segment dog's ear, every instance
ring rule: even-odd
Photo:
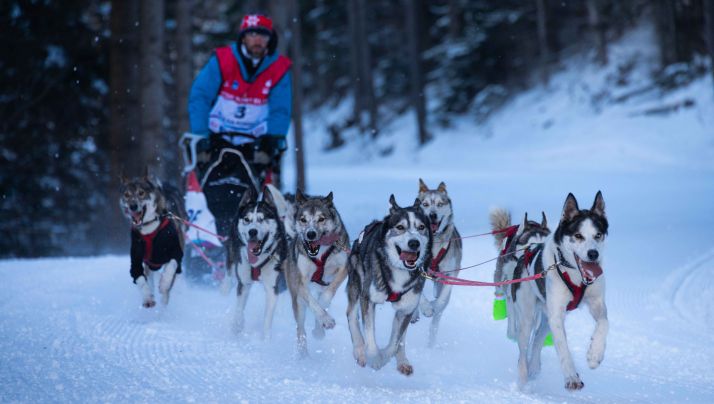
[[[420,177],[419,180],[419,193],[425,193],[429,191],[429,189],[428,187]]]
[[[250,203],[253,199],[253,192],[252,188],[249,187],[243,195],[239,203],[238,208],[240,210],[245,206]]]
[[[401,209],[399,205],[397,203],[393,194],[391,194],[390,197],[389,201],[390,205],[390,214],[392,214],[397,210]]]
[[[334,204],[333,203],[333,194],[331,191],[324,199],[323,197],[323,201],[330,205]]]
[[[594,200],[591,210],[594,214],[604,217],[606,217],[605,212],[605,204],[601,191],[598,191]]]
[[[412,206],[413,209],[419,209],[421,204],[421,200],[419,198],[415,198],[414,204]]]
[[[122,171],[119,176],[119,179],[122,185],[125,186],[129,183],[129,178],[125,175],[126,174]]]
[[[546,216],[543,210],[542,213],[542,218],[541,227],[545,229],[547,228],[547,221]]]
[[[437,189],[438,192],[446,193],[446,184],[444,182],[440,182]]]
[[[528,216],[527,211],[524,216],[524,218],[522,222],[518,227],[517,231],[516,232],[516,238],[520,237],[520,236],[524,231],[527,225],[528,221]]]
[[[298,188],[296,191],[295,200],[298,203],[304,203],[306,200],[306,198],[303,193],[301,189]]]
[[[561,222],[570,220],[574,218],[578,214],[579,210],[578,204],[576,199],[572,193],[569,193],[565,201],[561,218]]]
[[[263,191],[263,201],[268,205],[275,208],[276,206],[274,198],[272,192],[267,188],[269,187],[265,187]]]

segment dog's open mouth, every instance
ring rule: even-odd
[[[586,284],[590,284],[594,282],[597,278],[603,274],[603,271],[599,263],[595,261],[584,261],[579,258],[576,254],[575,256],[576,262],[583,278],[583,282]]]
[[[249,261],[251,264],[256,262],[263,249],[263,242],[264,241],[261,240],[257,241],[250,241],[246,244],[248,244],[248,253],[249,251],[248,257]]]
[[[420,255],[419,251],[412,252],[410,251],[405,251],[401,250],[397,245],[396,247],[399,254],[399,258],[403,263],[406,268],[411,269],[415,268]]]
[[[432,222],[430,226],[431,226],[431,229],[432,233],[436,233],[440,227],[441,221],[437,221],[439,222]]]
[[[134,211],[130,212],[132,223],[136,226],[142,224],[144,216],[146,212],[146,206],[145,206],[139,211]]]
[[[304,246],[307,253],[309,257],[315,257],[317,256],[319,252],[320,246],[319,240],[315,240],[317,241],[304,241]]]

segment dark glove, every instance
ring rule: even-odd
[[[254,143],[254,148],[256,152],[263,152],[270,156],[271,158],[279,155],[287,149],[287,144],[285,136],[279,135],[265,135],[258,138]]]

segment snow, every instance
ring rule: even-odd
[[[667,95],[648,93],[621,103],[592,103],[592,95],[613,89],[612,80],[618,61],[636,60],[630,88],[617,88],[618,95],[646,83],[648,61],[655,57],[644,38],[652,33],[645,27],[610,49],[611,66],[601,71],[576,58],[546,86],[523,93],[481,125],[464,116],[450,130],[435,130],[437,138],[423,149],[417,148],[414,116],[404,116],[383,131],[377,146],[351,139],[349,146],[330,153],[321,151],[327,138],[320,128],[325,119],[335,119],[328,110],[306,119],[306,148],[310,194],[333,194],[352,238],[371,220],[385,215],[391,192],[403,206],[414,201],[420,176],[432,187],[445,180],[455,208],[456,223],[463,236],[488,231],[488,210],[495,205],[509,208],[517,221],[526,210],[533,216],[544,210],[552,227],[556,224],[567,192],[573,192],[582,207],[589,207],[598,189],[603,191],[611,227],[604,264],[610,325],[605,360],[597,370],[589,370],[585,357],[594,323],[585,308],[569,314],[566,324],[570,348],[586,388],[577,392],[566,392],[554,349],[544,349],[542,373],[521,391],[516,387],[517,346],[505,337],[506,322],[491,320],[492,288],[457,287],[444,315],[436,348],[427,349],[428,318],[408,328],[406,351],[416,372],[409,378],[397,373],[394,360],[379,371],[357,367],[353,359],[345,314],[346,297],[342,286],[329,310],[338,323],[321,342],[308,335],[309,359],[298,359],[295,354],[295,327],[287,292],[279,298],[271,340],[260,339],[264,296],[261,285],[254,285],[247,304],[245,333],[236,336],[230,327],[236,296],[221,296],[217,290],[194,287],[179,279],[167,308],[141,309],[139,296],[129,278],[129,255],[0,261],[0,278],[6,286],[0,291],[0,402],[147,402],[277,402],[506,402],[714,402],[714,347],[710,344],[714,325],[714,215],[711,208],[714,197],[714,86],[709,75]],[[496,251],[490,236],[464,240],[464,266],[494,258]],[[686,98],[696,101],[693,106],[665,115],[643,115],[638,112]],[[378,342],[385,345],[392,316],[391,307],[380,307],[378,313]],[[490,264],[462,272],[467,279],[489,280],[494,266]],[[292,187],[294,172],[286,170],[287,188]],[[391,155],[379,155],[391,147]]]

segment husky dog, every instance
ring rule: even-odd
[[[447,271],[450,276],[458,276],[462,255],[462,241],[453,221],[452,203],[447,193],[445,184],[441,182],[436,190],[430,190],[423,180],[419,178],[419,191],[418,196],[421,210],[429,219],[433,239],[431,251],[432,260],[429,269],[436,272]],[[435,300],[429,301],[423,293],[420,304],[421,313],[428,317],[432,317],[429,335],[428,347],[433,347],[436,341],[436,337],[441,316],[449,301],[451,292],[451,285],[445,285],[434,281],[434,292]],[[412,323],[418,319],[418,310],[412,318]]]
[[[575,369],[567,343],[564,326],[566,311],[574,310],[582,300],[589,306],[589,310],[596,322],[587,356],[588,365],[593,369],[599,366],[604,357],[608,324],[605,296],[605,281],[601,267],[603,247],[608,230],[608,223],[605,213],[605,205],[601,192],[598,192],[590,209],[580,209],[572,193],[567,196],[559,224],[555,232],[547,237],[544,243],[526,251],[514,269],[514,278],[546,272],[546,276],[533,282],[512,285],[512,297],[514,304],[518,333],[519,359],[518,363],[519,385],[525,384],[529,376],[535,376],[540,370],[540,354],[545,336],[551,331],[565,380],[565,388],[571,390],[581,389],[584,385]]]
[[[287,281],[292,300],[292,307],[297,326],[298,351],[301,356],[307,356],[307,347],[304,323],[306,306],[315,314],[314,338],[322,339],[326,330],[335,327],[335,319],[326,312],[337,290],[347,276],[347,265],[349,238],[340,216],[334,205],[332,191],[325,197],[306,197],[299,189],[295,195],[294,218],[294,227],[295,235],[289,256],[290,263],[287,274]]]
[[[391,207],[388,215],[381,221],[373,222],[364,229],[359,239],[355,241],[349,260],[348,300],[347,317],[353,345],[353,354],[358,364],[364,367],[367,363],[376,370],[382,367],[396,354],[398,372],[408,376],[413,373],[413,368],[406,357],[405,350],[405,340],[406,330],[419,304],[425,280],[421,274],[431,263],[432,236],[429,219],[420,209],[421,201],[417,198],[412,206],[405,208],[398,207],[393,194],[390,198]],[[380,349],[376,343],[375,328],[376,305],[391,302],[395,312],[390,340],[385,349]],[[358,311],[360,307],[366,342],[358,321]]]
[[[265,290],[266,302],[264,315],[263,338],[269,338],[278,294],[286,290],[285,271],[288,248],[283,224],[279,217],[271,191],[265,190],[262,201],[256,201],[250,188],[244,193],[238,207],[238,212],[231,227],[227,264],[229,270],[221,285],[224,291],[232,286],[232,276],[235,272],[237,280],[237,302],[234,325],[237,332],[242,331],[244,324],[244,312],[249,292],[253,282],[262,281]]]
[[[543,243],[544,239],[550,234],[545,214],[543,211],[541,223],[529,220],[527,212],[521,224],[515,227],[511,225],[511,213],[504,209],[496,208],[490,212],[490,220],[495,240],[496,247],[500,252],[494,274],[494,282],[500,282],[513,279],[514,270],[519,260],[530,246]],[[507,308],[513,308],[513,301],[510,288],[503,286],[496,286],[495,295],[497,299],[505,299]],[[517,326],[514,315],[509,315],[508,320],[508,326],[507,337],[516,340]],[[506,232],[511,228],[513,232]]]
[[[130,274],[142,295],[142,305],[146,308],[154,307],[156,303],[154,297],[154,273],[163,268],[159,283],[159,289],[164,306],[168,303],[169,295],[177,274],[181,273],[184,243],[184,225],[177,217],[186,217],[181,197],[174,187],[162,187],[159,181],[150,179],[147,171],[144,176],[130,179],[122,175],[119,201],[122,212],[131,222],[131,261]]]

